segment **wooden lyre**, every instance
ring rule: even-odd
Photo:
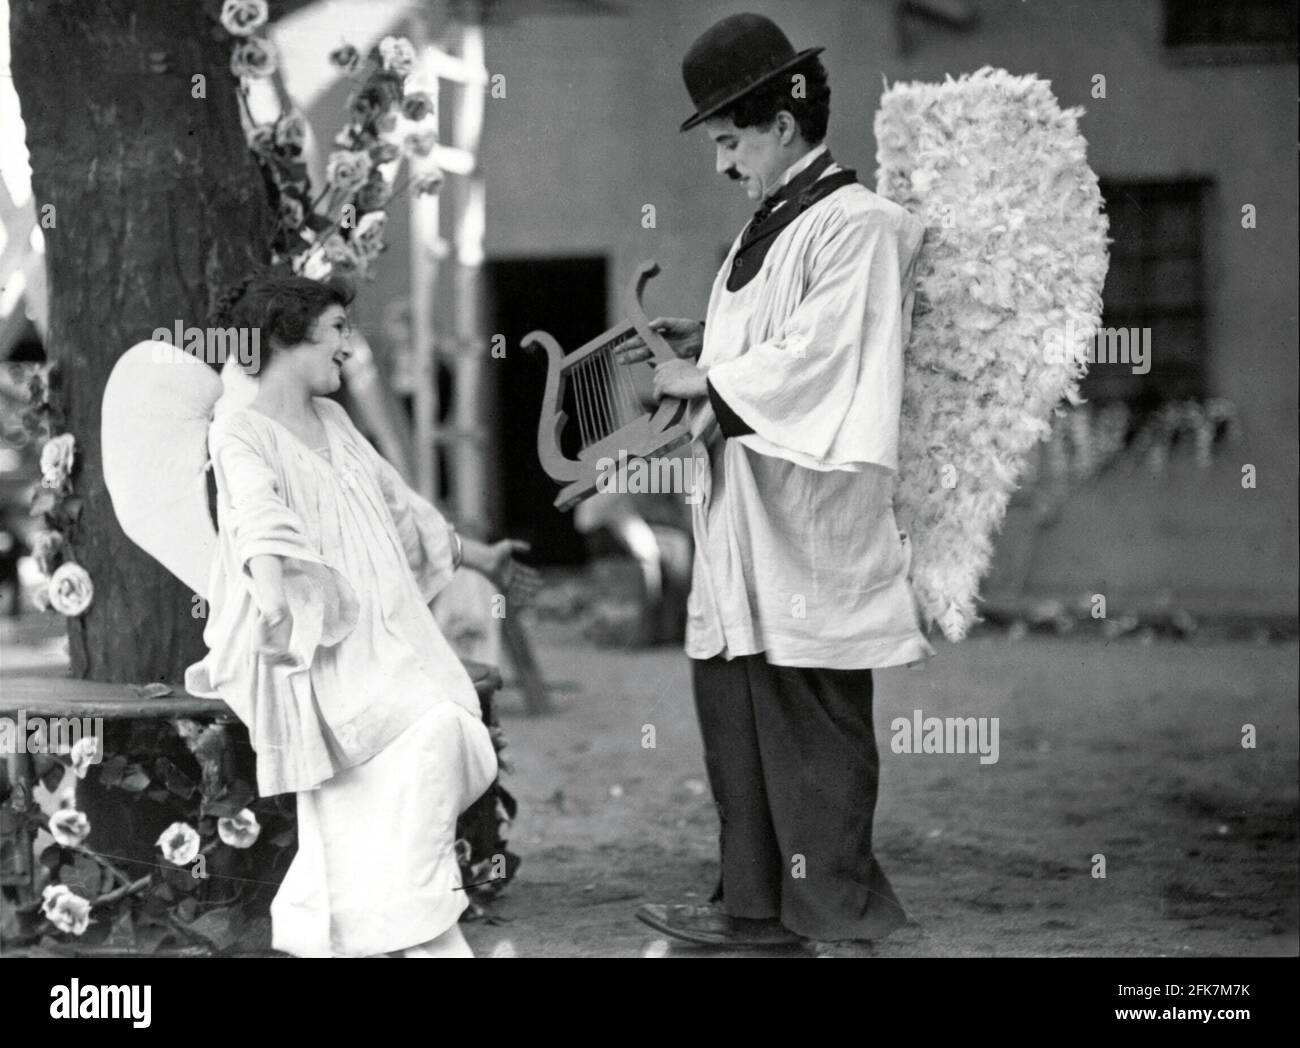
[[[678,358],[662,336],[652,330],[640,302],[644,286],[660,269],[654,261],[642,262],[628,293],[629,321],[611,328],[567,355],[555,339],[544,331],[533,331],[523,338],[524,349],[544,348],[548,358],[548,374],[538,430],[538,455],[545,473],[563,486],[554,505],[564,511],[598,492],[599,460],[627,461],[664,454],[690,440],[685,401],[665,396],[652,412],[643,410],[627,367],[615,361],[614,350],[639,334],[657,364]],[[575,458],[567,457],[561,445],[569,415],[565,400],[576,416],[578,447]]]

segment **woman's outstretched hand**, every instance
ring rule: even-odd
[[[531,548],[528,542],[506,538],[487,547],[488,563],[485,573],[499,588],[501,593],[506,595],[508,603],[517,606],[528,606],[541,588],[541,577],[536,569],[513,559],[516,553],[527,553]]]

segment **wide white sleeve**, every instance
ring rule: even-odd
[[[901,397],[903,296],[902,275],[912,248],[903,243],[894,223],[885,214],[849,215],[836,211],[814,242],[804,272],[806,290],[793,312],[781,323],[772,337],[749,346],[740,356],[708,368],[708,379],[731,410],[754,430],[756,451],[768,444],[820,463],[845,443],[839,437],[863,381],[896,383]],[[751,445],[749,436],[738,440]]]
[[[451,526],[436,507],[409,487],[401,475],[356,428],[342,407],[331,402],[336,415],[345,425],[373,468],[411,569],[424,600],[429,603],[450,581],[454,574],[454,545]]]
[[[212,425],[208,441],[218,491],[222,537],[231,553],[231,568],[239,574],[248,592],[253,592],[248,563],[254,556],[271,555],[283,558],[283,585],[294,622],[294,645],[307,662],[316,646],[335,644],[354,629],[358,615],[357,597],[348,579],[320,555],[301,516],[287,504],[265,443],[233,422],[221,420]]]

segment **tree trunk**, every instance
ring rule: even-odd
[[[36,207],[55,206],[43,230],[50,299],[48,354],[61,370],[57,402],[80,451],[74,489],[85,501],[72,552],[95,583],[94,603],[82,617],[68,619],[73,676],[106,681],[180,681],[187,665],[203,656],[202,620],[192,616],[192,593],[129,540],[119,527],[103,480],[100,455],[101,398],[112,366],[124,351],[159,327],[203,326],[211,303],[225,286],[269,259],[270,215],[264,182],[245,144],[230,63],[231,42],[192,0],[176,3],[157,0],[10,0],[12,70],[25,121]],[[195,75],[204,76],[206,97],[193,97]]]

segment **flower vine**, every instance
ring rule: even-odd
[[[38,592],[37,603],[71,618],[85,613],[93,598],[94,589],[90,574],[74,559],[75,540],[82,509],[82,498],[75,493],[73,483],[78,461],[76,437],[68,432],[56,433],[64,424],[63,416],[50,399],[51,385],[57,383],[58,372],[52,364],[33,372],[28,385],[29,408],[22,421],[29,436],[43,442],[40,457],[41,482],[32,492],[30,515],[42,519],[42,527],[32,534],[31,543],[34,562],[47,580],[46,588]]]
[[[272,41],[258,34],[268,24],[267,0],[224,0],[217,18],[233,39],[230,71],[236,77],[249,146],[263,171],[270,191],[275,224],[272,239],[273,263],[287,263],[300,274],[317,279],[332,275],[365,276],[385,247],[386,208],[406,188],[421,194],[437,193],[443,177],[429,159],[437,143],[435,102],[429,93],[407,85],[418,58],[411,42],[403,37],[387,36],[366,55],[347,43],[330,52],[330,62],[358,85],[348,103],[348,117],[326,162],[324,190],[314,193],[303,154],[307,133],[306,119],[283,98],[280,116],[269,122],[256,122],[248,101],[252,83],[274,77],[280,64]],[[412,162],[412,170],[404,185],[395,184],[404,157]]]

